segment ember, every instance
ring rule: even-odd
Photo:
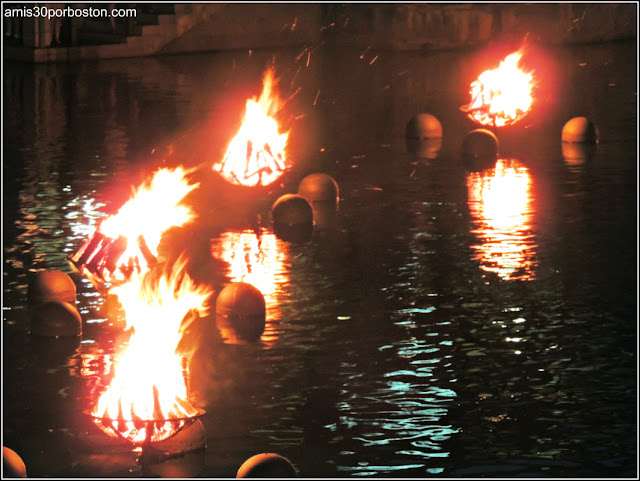
[[[277,121],[272,117],[281,109],[281,102],[273,90],[275,82],[273,69],[268,69],[265,74],[262,93],[258,99],[247,100],[244,120],[237,134],[231,141],[221,162],[214,164],[213,170],[217,171],[229,182],[250,187],[259,185],[266,186],[277,180],[287,168],[285,153],[288,133],[280,133]]]
[[[532,90],[535,84],[533,72],[525,72],[518,66],[523,54],[522,49],[507,56],[496,69],[484,71],[471,85],[471,103],[460,108],[474,121],[482,125],[501,127],[511,125],[521,120],[530,110],[533,103]]]

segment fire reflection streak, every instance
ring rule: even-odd
[[[233,282],[243,282],[251,284],[260,290],[264,297],[268,309],[276,306],[280,287],[288,282],[288,276],[285,272],[286,253],[284,244],[274,234],[266,232],[258,233],[249,230],[240,232],[226,232],[212,242],[211,250],[213,256],[218,257],[229,264],[228,275]]]
[[[479,172],[472,172],[467,176],[468,199],[470,213],[473,219],[474,227],[471,231],[480,240],[480,244],[471,246],[476,252],[472,258],[479,261],[483,270],[496,273],[503,280],[531,280],[535,278],[535,268],[537,264],[535,257],[536,244],[532,226],[533,218],[533,205],[531,191],[531,177],[527,168],[515,160],[499,159],[494,168]]]

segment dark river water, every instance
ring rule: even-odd
[[[310,45],[292,50],[247,51],[39,66],[6,63],[3,67],[3,444],[20,453],[31,477],[123,477],[169,476],[234,477],[242,462],[257,453],[274,452],[289,458],[302,477],[637,477],[637,46],[634,42],[555,49],[534,47],[526,58],[538,81],[532,113],[514,126],[494,129],[500,141],[500,159],[483,170],[461,162],[462,137],[477,126],[462,113],[472,80],[519,46],[495,46],[473,52],[426,54],[340,49]],[[218,161],[241,123],[246,99],[260,93],[263,71],[273,64],[285,104],[280,121],[290,130],[287,154],[294,165],[274,188],[250,190],[233,187],[208,168],[199,170],[200,188],[193,203],[199,219],[164,242],[189,256],[191,277],[219,291],[228,281],[243,279],[260,287],[267,304],[267,326],[260,342],[243,345],[222,342],[212,317],[200,319],[182,341],[191,345],[190,386],[192,404],[205,410],[206,449],[149,467],[129,447],[109,441],[84,413],[96,403],[119,348],[125,341],[121,313],[111,298],[105,299],[88,280],[72,272],[66,257],[78,249],[101,217],[120,208],[134,188],[161,166],[204,166]],[[26,296],[29,277],[40,269],[59,269],[74,276],[83,323],[82,339],[68,346],[32,338]],[[313,171],[331,175],[340,186],[340,205],[333,224],[318,223],[309,243],[285,242],[273,234],[269,208],[282,193],[296,193],[299,181]],[[406,122],[420,111],[434,114],[443,125],[442,145],[414,151],[405,141]],[[592,149],[563,149],[560,134],[565,121],[582,114],[595,121],[601,142]]]

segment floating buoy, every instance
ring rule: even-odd
[[[26,478],[26,467],[23,460],[16,452],[9,448],[3,446],[3,472],[2,470],[3,477],[20,478]]]
[[[79,353],[82,337],[80,336],[58,337],[47,337],[40,335],[32,335],[30,339],[32,348],[35,355],[36,362],[40,367],[52,368],[60,366],[67,365],[72,357]]]
[[[312,208],[313,208],[314,224],[314,229],[320,231],[333,231],[337,226],[338,213],[335,204],[327,202],[314,202]]]
[[[270,478],[268,477],[281,478],[298,477],[297,471],[291,462],[286,458],[274,453],[261,453],[253,456],[245,461],[241,466],[236,474],[236,478]]]
[[[286,194],[277,199],[273,205],[271,210],[274,233],[281,239],[290,242],[305,242],[311,239],[313,231],[313,209],[309,202],[303,197],[297,194]]]
[[[311,204],[313,212],[313,221],[315,229],[333,229],[336,225],[339,202],[339,188],[338,184],[331,176],[321,173],[309,174],[299,183],[298,194],[305,198]]]
[[[574,117],[565,123],[564,127],[563,127],[561,136],[562,142],[571,143],[598,143],[598,132],[596,126],[586,117]]]
[[[462,144],[462,153],[465,158],[482,162],[485,161],[496,160],[499,152],[499,142],[495,134],[489,130],[485,129],[475,129],[464,136]]]
[[[304,198],[313,205],[316,202],[325,202],[333,204],[337,206],[339,202],[339,187],[337,182],[329,175],[321,173],[310,174],[303,178],[298,187],[298,194]]]
[[[442,138],[415,139],[407,138],[406,140],[408,152],[415,155],[420,158],[429,159],[436,159],[442,147]]]
[[[420,113],[410,119],[406,127],[406,137],[410,139],[424,139],[441,138],[443,134],[442,126],[439,120],[431,114],[427,113]]]
[[[38,305],[33,308],[31,314],[31,334],[35,336],[40,336],[56,338],[81,336],[82,332],[82,322],[81,315],[73,304],[66,302],[47,302]]]
[[[562,142],[562,156],[566,163],[570,165],[578,165],[590,161],[595,153],[596,145],[592,144],[578,143],[572,143]]]
[[[76,287],[74,281],[65,273],[59,270],[43,270],[36,273],[29,284],[28,289],[28,302],[32,305],[53,301],[66,302],[73,304],[76,302]]]
[[[250,284],[242,282],[232,282],[223,289],[218,296],[216,303],[216,322],[221,335],[224,341],[231,344],[239,344],[258,341],[264,331],[266,323],[266,305],[264,297],[260,290]]]

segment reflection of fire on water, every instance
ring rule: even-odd
[[[278,285],[288,282],[283,271],[283,265],[285,261],[284,243],[273,234],[268,232],[257,233],[253,231],[244,231],[242,232],[225,232],[217,239],[212,242],[212,255],[218,257],[229,264],[229,276],[232,281],[249,283],[259,289],[263,295],[268,308],[276,304],[275,297],[278,291]]]
[[[531,179],[527,168],[515,161],[500,159],[494,167],[481,172],[470,173],[467,178],[468,198],[470,212],[476,226],[472,231],[482,243],[473,247],[476,251],[475,259],[480,261],[482,269],[496,274],[505,280],[516,279],[529,280],[534,278],[534,268],[536,263],[533,258],[535,245],[532,230],[532,202],[530,190]]]
[[[247,100],[244,120],[238,132],[229,145],[222,161],[213,165],[213,169],[218,172],[228,181],[234,184],[252,187],[258,185],[265,186],[271,184],[279,178],[287,167],[285,152],[288,133],[280,133],[278,124],[274,117],[281,107],[281,102],[274,90],[275,82],[273,69],[268,69],[265,74],[262,93],[257,100],[255,98]]]
[[[285,253],[286,243],[277,238],[273,233],[267,232],[258,233],[249,230],[241,232],[225,232],[212,241],[211,250],[212,256],[219,258],[229,264],[228,274],[232,282],[244,282],[252,285],[260,290],[264,297],[267,310],[272,309],[279,304],[277,298],[282,286],[288,282],[288,275],[285,270],[286,255]],[[268,321],[261,340],[268,343],[274,335],[272,327]]]
[[[184,328],[198,315],[205,315],[207,311],[205,303],[211,292],[208,288],[196,286],[185,271],[186,261],[181,259],[174,265],[166,267],[159,275],[155,270],[133,279],[128,283],[112,288],[111,292],[117,296],[124,309],[128,328],[132,332],[126,349],[117,356],[114,367],[115,375],[92,412],[96,424],[108,434],[122,438],[134,444],[157,442],[168,438],[183,428],[202,413],[189,404],[187,391],[188,371],[186,364],[176,350]],[[189,315],[190,319],[183,321]]]
[[[524,71],[518,66],[522,56],[522,49],[507,56],[500,64],[498,68],[484,71],[471,85],[471,102],[461,108],[474,121],[482,125],[500,127],[511,125],[519,121],[529,112],[533,102],[532,91],[535,84],[533,73]]]
[[[74,255],[69,256],[70,261],[100,289],[106,282],[115,285],[125,283],[134,276],[143,274],[157,263],[157,248],[163,233],[172,226],[180,226],[194,219],[195,215],[187,206],[181,205],[182,199],[199,185],[189,183],[185,178],[186,172],[178,168],[174,170],[164,169],[158,170],[150,181],[137,189],[131,199],[122,206],[117,213],[102,220],[92,234]]]

